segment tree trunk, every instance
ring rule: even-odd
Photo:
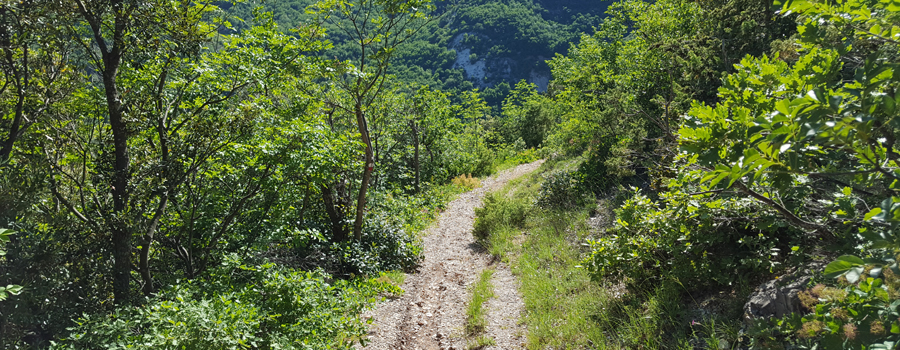
[[[158,207],[144,236],[139,257],[139,267],[142,279],[142,290],[145,295],[149,295],[154,292],[152,276],[149,265],[149,256],[150,248],[153,242],[155,233],[157,230],[159,222],[163,215],[166,209],[168,201],[168,193],[164,192],[161,197]]]
[[[16,70],[12,50],[9,48],[4,49],[6,63],[14,81],[17,99],[16,101],[14,117],[8,131],[7,138],[0,147],[0,165],[9,160],[14,144],[21,134],[23,128],[22,125],[24,119],[26,91],[30,82],[29,71],[29,51],[27,47],[23,47],[23,56],[21,70]],[[10,46],[8,39],[4,46]]]
[[[117,85],[117,75],[122,59],[125,34],[128,29],[130,12],[134,7],[125,8],[126,3],[121,0],[114,0],[109,3],[113,18],[111,47],[102,34],[103,28],[103,13],[92,13],[82,2],[77,2],[79,12],[91,27],[94,43],[98,46],[102,60],[98,69],[102,74],[110,126],[113,135],[114,157],[114,173],[110,191],[113,198],[113,217],[110,227],[112,235],[114,264],[113,269],[113,290],[116,304],[122,304],[130,300],[130,280],[132,247],[131,242],[131,229],[127,223],[129,192],[128,188],[130,164],[127,128],[123,113],[123,107]]]
[[[15,115],[12,124],[9,128],[7,138],[0,148],[0,164],[4,163],[9,160],[14,145],[20,134],[21,125],[24,115],[24,109],[25,95],[24,91],[18,91],[19,96],[18,97],[15,108]]]
[[[113,198],[114,221],[112,231],[114,265],[113,278],[113,284],[116,304],[121,304],[130,299],[130,289],[129,285],[131,268],[131,237],[132,233],[126,223],[127,221],[123,216],[127,215],[129,169],[130,161],[128,149],[128,143],[127,127],[123,115],[116,82],[116,77],[119,60],[107,60],[104,74],[104,82],[109,115],[109,120],[113,135],[114,157],[114,176],[111,191]]]
[[[410,124],[413,138],[414,148],[414,161],[415,185],[415,189],[416,193],[420,193],[420,155],[418,133],[417,124],[416,126],[415,121],[410,121]]]
[[[355,112],[357,119],[357,125],[363,141],[365,145],[365,160],[362,180],[358,194],[356,210],[356,217],[354,222],[353,235],[356,240],[360,242],[362,235],[362,227],[366,201],[366,194],[371,177],[375,164],[374,165],[373,151],[365,117],[360,101],[356,101]]]
[[[334,194],[332,188],[324,185],[320,185],[323,200],[326,212],[328,215],[331,222],[332,242],[341,242],[347,240],[347,234],[343,222],[343,217],[342,213],[334,201]]]

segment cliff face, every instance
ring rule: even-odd
[[[540,91],[545,90],[550,78],[550,71],[545,61],[558,53],[565,54],[571,42],[576,42],[582,33],[591,33],[594,26],[598,25],[609,3],[583,0],[542,1],[520,0],[493,1],[464,3],[447,15],[449,19],[446,23],[454,37],[447,44],[447,48],[456,52],[456,59],[452,67],[463,70],[466,78],[477,88],[489,88],[503,82],[512,84],[523,79],[538,85]]]
[[[549,58],[542,56],[525,56],[513,57],[505,55],[491,56],[487,55],[479,57],[478,53],[473,53],[473,48],[462,43],[464,37],[479,34],[472,32],[465,32],[457,35],[451,42],[450,49],[456,52],[456,59],[451,68],[462,69],[465,78],[472,82],[474,86],[483,89],[492,87],[499,83],[506,82],[512,84],[523,79],[538,86],[539,91],[545,91],[549,82],[550,74],[549,67],[543,62]],[[484,36],[488,41],[489,37]]]

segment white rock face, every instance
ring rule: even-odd
[[[474,33],[460,33],[451,41],[451,48],[456,50],[457,56],[453,68],[462,68],[465,72],[466,79],[472,80],[480,87],[484,87],[484,80],[486,73],[486,64],[484,59],[480,59],[472,63],[469,58],[471,53],[471,49],[462,47],[461,42],[465,35],[477,35]]]
[[[543,92],[546,91],[550,80],[550,75],[544,72],[539,72],[532,69],[528,82],[536,85],[539,92]]]
[[[515,85],[517,79],[524,78],[511,76],[515,66],[523,64],[510,57],[493,57],[488,60],[481,58],[473,62],[469,59],[472,52],[471,48],[467,47],[462,42],[466,36],[477,36],[485,40],[490,40],[486,36],[472,32],[465,32],[459,34],[451,40],[449,47],[456,51],[456,58],[452,68],[460,68],[464,70],[466,79],[474,83],[475,86],[482,89],[492,86],[496,83],[502,81],[509,81],[511,85]],[[527,81],[536,85],[539,92],[546,91],[551,77],[549,71],[544,71],[537,69],[532,69],[527,77]],[[539,56],[535,59],[541,60],[545,60],[546,58]]]

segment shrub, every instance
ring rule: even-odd
[[[544,176],[545,178],[541,185],[537,201],[537,205],[545,209],[570,209],[581,206],[590,201],[590,193],[582,184],[573,172],[565,170],[559,170],[550,173]]]
[[[517,152],[513,155],[508,158],[506,162],[513,164],[524,164],[533,162],[541,158],[538,153],[534,148],[530,148],[522,151]]]
[[[55,348],[88,349],[100,348],[117,349],[241,349],[245,348],[286,349],[350,349],[353,342],[364,339],[365,325],[357,316],[364,307],[371,304],[378,293],[397,288],[389,284],[378,282],[374,279],[351,281],[339,280],[332,282],[330,276],[321,272],[306,272],[278,268],[270,264],[254,267],[241,265],[237,263],[223,268],[217,275],[227,277],[205,282],[182,283],[152,299],[145,306],[120,308],[112,315],[83,316],[71,330],[71,336],[57,344]]]
[[[488,147],[483,135],[487,132],[479,126],[474,126],[468,128],[463,132],[456,136],[447,144],[447,148],[444,154],[445,159],[444,163],[446,169],[450,176],[455,176],[461,174],[470,174],[474,176],[479,176],[488,175],[494,172],[495,151]]]
[[[520,227],[524,224],[529,204],[522,198],[513,199],[500,195],[489,192],[483,199],[484,207],[475,209],[476,218],[474,225],[473,234],[477,239],[482,240],[486,239],[489,235],[501,226],[513,226]]]
[[[476,188],[481,187],[481,183],[479,179],[468,174],[462,174],[452,179],[451,182],[452,184],[471,190]]]
[[[636,191],[616,212],[616,220],[613,226],[599,238],[588,241],[593,252],[586,263],[594,278],[625,277],[636,285],[673,277],[693,289],[713,285],[727,285],[741,276],[780,268],[785,259],[784,251],[794,253],[791,248],[801,237],[801,233],[786,228],[770,213],[760,210],[759,204],[752,199],[739,197],[727,198],[705,198],[674,190],[661,195],[660,201],[654,201]]]
[[[331,250],[339,255],[341,267],[344,272],[365,275],[375,275],[379,272],[395,270],[408,270],[418,264],[422,257],[423,248],[414,235],[408,233],[397,225],[382,218],[374,218],[368,222],[366,230],[362,236],[362,242],[352,241],[332,244]]]

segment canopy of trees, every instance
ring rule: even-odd
[[[0,304],[0,348],[57,346],[83,348],[133,346],[207,348],[244,347],[326,348],[350,346],[365,331],[357,313],[379,293],[395,288],[374,279],[379,272],[414,267],[422,252],[415,233],[455,189],[444,185],[459,174],[489,174],[503,157],[503,145],[489,144],[481,124],[489,112],[478,92],[452,95],[422,85],[398,82],[389,73],[398,48],[435,21],[429,1],[322,1],[309,8],[303,23],[279,28],[276,14],[256,10],[243,19],[233,16],[233,4],[214,1],[25,1],[0,4],[0,194],[0,226],[17,232],[0,231],[6,253],[0,272],[4,283],[0,296],[22,293]],[[296,300],[271,300],[272,295],[295,296]]]

